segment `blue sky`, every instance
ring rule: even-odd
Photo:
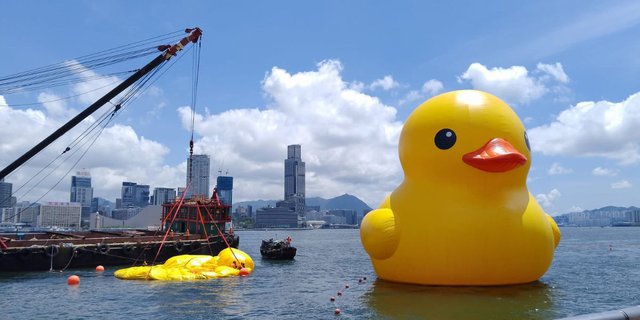
[[[403,179],[396,152],[399,129],[411,111],[430,96],[451,90],[476,88],[494,93],[510,104],[526,125],[533,148],[533,161],[528,182],[529,189],[551,214],[611,205],[640,206],[636,196],[639,182],[640,140],[640,41],[640,3],[634,1],[438,2],[416,1],[276,1],[183,1],[4,1],[0,7],[0,37],[3,41],[0,75],[8,75],[197,25],[204,31],[196,122],[196,151],[211,154],[213,175],[222,169],[235,177],[235,201],[282,198],[283,163],[287,144],[300,143],[307,166],[307,196],[333,197],[345,193],[354,194],[374,206]],[[126,109],[77,168],[91,170],[96,195],[112,199],[118,195],[121,182],[127,180],[158,187],[183,186],[190,122],[191,80],[190,56],[186,56],[167,72],[145,95]],[[52,100],[45,97],[63,97],[81,89],[76,87],[5,96],[0,101],[0,163],[7,164],[90,102],[88,95],[61,102],[24,106],[20,103]],[[16,185],[23,183],[38,164],[55,154],[55,150],[6,179]],[[44,199],[67,200],[70,178],[66,178]],[[136,68],[147,62],[143,59],[129,66]]]

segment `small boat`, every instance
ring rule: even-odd
[[[295,257],[297,250],[295,247],[291,246],[291,239],[292,238],[288,237],[284,240],[275,240],[272,238],[268,240],[262,240],[262,244],[260,248],[260,251],[263,258],[277,260],[291,260]]]

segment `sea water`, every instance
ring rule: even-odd
[[[114,266],[101,273],[88,269],[45,272],[0,274],[0,319],[286,319],[330,319],[334,318],[357,319],[549,319],[617,309],[640,304],[640,227],[620,228],[561,228],[563,236],[550,269],[540,281],[525,285],[497,287],[436,287],[396,284],[377,280],[369,260],[360,243],[358,230],[308,230],[240,231],[240,248],[252,256],[256,263],[255,271],[249,276],[187,282],[127,281],[113,278]],[[280,239],[291,236],[298,252],[294,261],[273,261],[261,259],[259,249],[262,239]],[[81,283],[77,286],[67,286],[66,279],[73,274],[80,275]],[[334,313],[337,308],[342,312],[338,317]]]

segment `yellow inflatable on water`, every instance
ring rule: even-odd
[[[524,126],[510,107],[495,96],[474,89],[446,93],[432,98],[420,105],[408,118],[402,130],[399,145],[399,154],[404,173],[404,180],[382,203],[380,207],[366,215],[360,229],[361,241],[379,277],[391,281],[430,285],[501,285],[531,282],[540,278],[550,266],[555,248],[560,240],[560,232],[554,220],[546,214],[527,189],[526,180],[531,161],[530,147]]]
[[[229,276],[246,275],[250,274],[254,268],[254,263],[250,256],[241,250],[228,248],[221,251],[218,256],[202,255],[183,255],[175,256],[169,259],[163,265],[133,267],[117,270],[114,274],[117,278],[129,280],[158,280],[181,281],[216,278]]]

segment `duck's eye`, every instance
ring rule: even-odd
[[[450,129],[441,129],[435,136],[434,141],[436,146],[440,149],[445,150],[451,148],[456,142],[456,135],[454,131]]]
[[[530,144],[527,133],[525,130],[524,136],[525,142],[528,150],[531,151]]]

